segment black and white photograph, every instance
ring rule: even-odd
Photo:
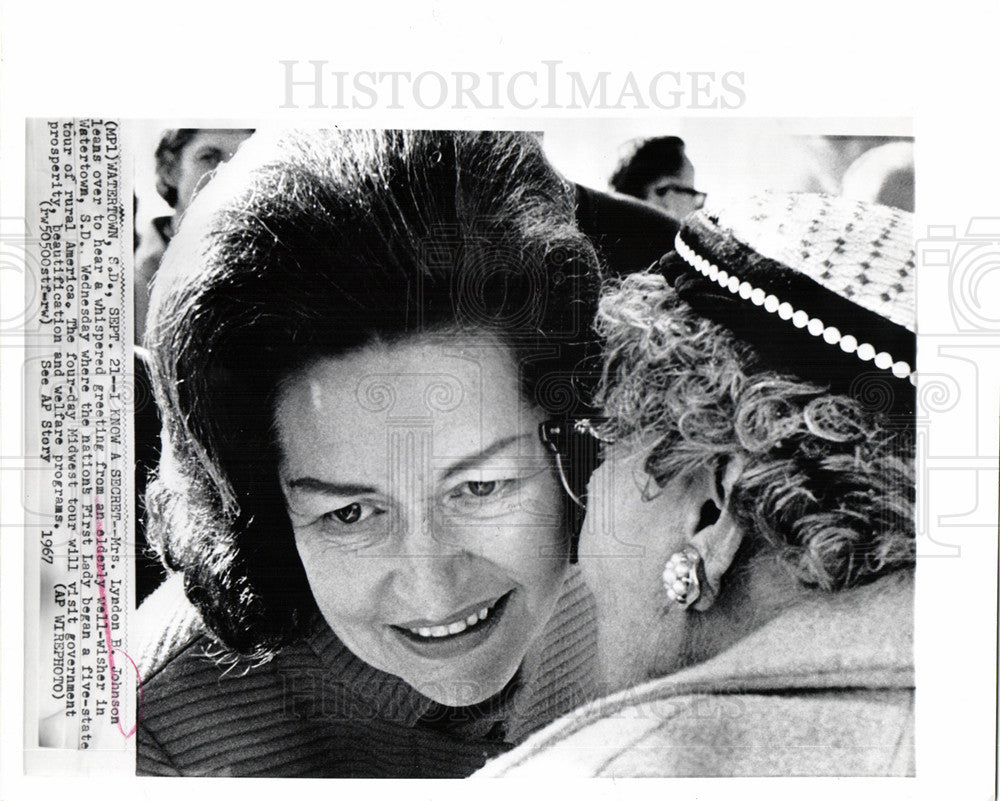
[[[447,777],[540,770],[595,776],[786,775],[913,775],[914,364],[913,142],[909,137],[769,135],[772,184],[726,168],[707,140],[702,157],[725,177],[729,198],[712,205],[683,138],[668,134],[621,143],[622,160],[598,189],[571,181],[551,165],[544,133],[501,131],[286,130],[280,131],[166,129],[156,147],[156,190],[175,212],[145,227],[155,248],[169,235],[158,265],[137,256],[136,308],[147,308],[135,352],[150,380],[160,427],[137,420],[138,450],[158,450],[136,500],[149,546],[170,573],[150,596],[141,580],[132,641],[142,687],[136,763],[140,775]],[[725,138],[726,149],[752,155],[765,123]],[[581,752],[575,742],[596,736],[606,746]]]
[[[235,792],[248,799],[412,792],[436,798],[473,789],[491,797],[510,793],[706,797],[990,798],[996,796],[998,547],[1000,212],[988,188],[1000,175],[987,133],[996,110],[968,102],[983,54],[951,37],[948,68],[929,64],[931,33],[963,31],[979,42],[999,12],[968,0],[938,18],[850,0],[834,15],[769,29],[789,8],[641,11],[636,4],[564,15],[526,7],[459,12],[442,2],[413,7],[289,12],[265,41],[248,35],[268,26],[209,7],[103,34],[117,45],[52,83],[40,55],[10,37],[38,12],[6,9],[0,232],[3,502],[2,755],[4,798]],[[65,11],[80,36],[104,23]]]

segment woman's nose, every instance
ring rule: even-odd
[[[439,524],[431,508],[426,508],[417,515],[402,523],[398,539],[399,546],[392,575],[392,587],[394,594],[412,608],[431,618],[435,614],[446,615],[453,612],[456,601],[465,601],[472,584],[472,555],[465,547],[455,531]]]
[[[397,533],[400,553],[415,558],[456,555],[466,550],[461,530],[447,520],[445,516],[430,502],[415,505],[402,514]]]

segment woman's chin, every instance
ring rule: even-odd
[[[509,683],[516,671],[516,666],[509,677],[498,676],[486,678],[458,678],[427,682],[414,686],[422,695],[439,704],[450,707],[468,707],[485,701],[501,692]]]

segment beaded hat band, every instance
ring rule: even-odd
[[[859,201],[805,194],[777,195],[767,194],[718,210],[703,210],[688,217],[677,236],[674,251],[661,259],[659,267],[680,297],[697,312],[723,325],[754,346],[769,367],[830,386],[832,391],[849,394],[883,412],[912,414],[915,399],[914,262],[910,214]]]

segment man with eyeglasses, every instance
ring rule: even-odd
[[[637,142],[629,154],[619,165],[610,181],[611,186],[618,192],[630,195],[659,206],[677,220],[682,220],[688,214],[701,208],[705,204],[706,194],[694,188],[695,169],[686,154],[683,140],[675,136],[653,138]]]

